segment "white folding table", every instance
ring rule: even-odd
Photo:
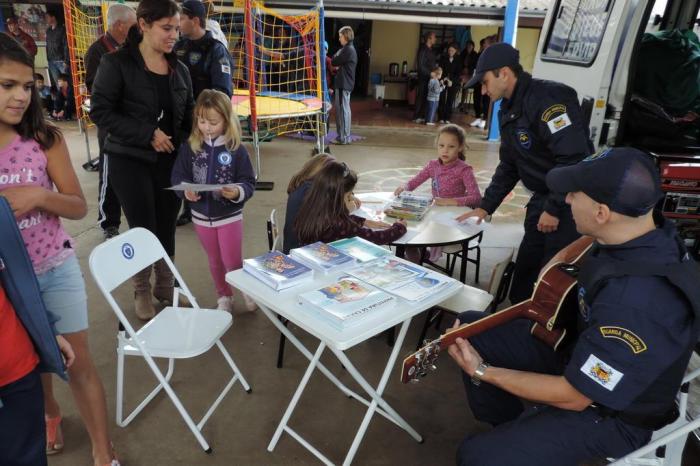
[[[327,465],[333,465],[331,461],[287,424],[313,372],[317,369],[339,388],[345,395],[353,398],[367,406],[367,411],[342,465],[351,464],[375,411],[404,430],[419,443],[423,439],[382,397],[385,388],[400,351],[410,323],[413,317],[459,292],[465,293],[459,281],[417,304],[399,299],[395,307],[366,316],[360,323],[341,331],[335,328],[298,303],[298,295],[303,292],[316,289],[333,283],[342,273],[325,276],[317,273],[313,282],[277,292],[242,270],[227,273],[226,279],[229,284],[250,296],[269,319],[310,362],[268,446],[268,451],[273,451],[283,432],[287,433]],[[345,354],[346,350],[398,324],[401,328],[378,385],[374,387],[364,378]],[[330,349],[347,371],[369,396],[368,400],[349,389],[319,361],[325,348]],[[317,348],[313,353],[302,344],[286,326],[277,318],[277,313],[320,340]],[[482,295],[484,290],[473,288],[475,294]]]

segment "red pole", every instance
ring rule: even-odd
[[[254,24],[252,18],[252,13],[251,0],[246,0],[245,5],[245,35],[248,71],[249,98],[250,110],[250,118],[251,132],[257,132],[256,88],[255,67],[255,46],[253,31]]]

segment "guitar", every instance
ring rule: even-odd
[[[576,322],[576,312],[567,312],[566,309],[577,309],[577,299],[575,287],[580,266],[585,254],[592,244],[593,238],[583,237],[569,245],[561,252],[562,260],[552,263],[540,276],[530,299],[517,304],[472,323],[463,325],[446,333],[439,338],[428,343],[419,350],[404,359],[401,372],[401,381],[416,383],[430,371],[437,369],[435,364],[440,353],[459,338],[467,338],[501,325],[518,318],[526,318],[532,320],[531,334],[543,341],[556,351],[565,339],[568,331]]]

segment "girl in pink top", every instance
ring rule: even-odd
[[[428,179],[432,179],[432,195],[437,206],[467,206],[473,208],[480,206],[481,194],[471,166],[466,163],[464,154],[466,134],[462,128],[453,124],[447,124],[439,128],[437,140],[438,158],[430,161],[422,170],[407,183],[397,188],[394,193],[397,197],[402,191],[413,191]],[[406,257],[415,262],[420,262],[423,253],[414,247],[406,250]],[[430,251],[430,260],[435,261],[442,255],[442,247],[433,247]]]
[[[439,128],[437,140],[438,158],[430,161],[417,175],[404,185],[396,189],[394,193],[397,197],[402,191],[413,191],[427,180],[432,178],[432,194],[436,205],[448,206],[453,205],[475,208],[479,206],[481,199],[481,194],[471,166],[466,163],[464,154],[466,134],[462,128],[452,123]]]
[[[33,58],[13,39],[0,33],[0,195],[6,198],[12,209],[36,273],[40,291],[47,309],[58,317],[55,326],[75,350],[75,359],[68,371],[71,390],[91,440],[94,465],[119,465],[113,453],[107,425],[107,412],[103,387],[89,353],[87,331],[87,299],[84,282],[75,253],[73,240],[62,227],[60,218],[81,219],[87,214],[87,207],[79,182],[72,166],[67,146],[58,128],[46,123],[39,94],[34,88]],[[61,412],[52,390],[51,374],[42,374],[46,428],[46,454],[53,454],[62,451],[63,441],[60,429]]]

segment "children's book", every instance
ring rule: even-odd
[[[307,282],[313,280],[313,271],[308,267],[277,251],[272,251],[263,255],[243,261],[243,269],[263,282],[276,290],[282,290],[298,284]]]
[[[326,273],[341,270],[355,264],[355,259],[336,248],[319,241],[300,248],[295,248],[290,251],[290,257],[311,268]]]
[[[413,221],[421,221],[432,205],[432,197],[420,195],[407,192],[402,192],[400,195],[387,205],[384,211],[387,216]]]
[[[337,329],[343,329],[353,325],[372,314],[392,308],[397,301],[394,297],[382,291],[368,285],[350,276],[340,276],[338,281],[326,287],[300,294],[299,301],[307,310],[316,314]]]
[[[453,286],[460,286],[460,282],[448,276],[431,271],[400,287],[395,288],[390,291],[391,294],[409,301],[420,301]]]
[[[330,244],[341,251],[350,256],[355,258],[359,262],[365,262],[373,260],[377,258],[392,254],[391,251],[359,237],[353,237],[335,241]]]
[[[392,290],[413,282],[418,278],[424,276],[427,272],[427,270],[415,264],[399,259],[394,256],[386,256],[351,269],[347,273],[363,281],[383,290],[391,292]]]

